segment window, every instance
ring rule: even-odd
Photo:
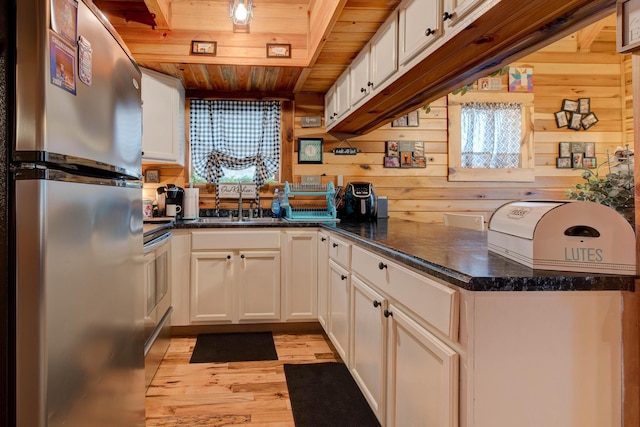
[[[256,101],[210,100],[195,99],[190,101],[190,130],[191,158],[194,176],[215,184],[223,179],[248,177],[259,186],[274,178],[280,168],[280,124],[281,110],[279,101]]]
[[[498,93],[468,92],[463,95],[449,95],[449,181],[534,181],[533,134],[532,118],[533,114],[533,93]]]

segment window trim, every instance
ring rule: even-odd
[[[533,121],[534,115],[534,93],[494,92],[473,92],[467,92],[463,95],[457,94],[448,94],[448,119],[449,129],[448,158],[449,162],[448,173],[448,181],[471,182],[505,181],[518,182],[535,182],[534,131]],[[495,102],[522,103],[522,118],[520,164],[520,168],[468,168],[462,167],[461,127],[461,104],[467,102],[479,102],[484,103]]]

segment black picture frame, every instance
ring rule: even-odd
[[[281,43],[266,43],[266,58],[291,58],[291,44]]]
[[[574,113],[578,112],[579,108],[579,104],[577,100],[575,100],[563,99],[562,106],[562,110]]]
[[[413,168],[413,164],[412,160],[413,156],[411,151],[405,151],[407,152],[402,151],[404,152],[400,152],[400,167],[403,168]]]
[[[579,113],[574,112],[569,119],[569,121],[568,128],[574,130],[578,131],[582,129],[583,125],[582,123],[583,115]]]
[[[573,161],[572,157],[557,157],[556,160],[556,167],[559,168],[569,169],[572,168],[572,161]]]
[[[581,118],[581,124],[584,129],[587,130],[593,126],[599,121],[595,113],[592,112],[587,114]]]
[[[595,157],[584,157],[583,160],[583,167],[586,168],[596,168],[597,166],[597,158]]]
[[[587,114],[591,112],[590,105],[590,98],[579,98],[578,101],[578,112],[581,114]]]
[[[323,164],[323,138],[298,138],[298,164]]]
[[[391,122],[391,127],[419,127],[419,112],[420,111],[416,110],[398,118]]]
[[[582,168],[583,166],[584,153],[580,152],[575,152],[577,153],[572,153],[572,167],[575,168]]]
[[[148,183],[159,183],[160,181],[160,174],[158,169],[148,169],[144,172],[145,182]]]
[[[555,113],[554,114],[557,127],[558,128],[568,127],[568,122],[567,115],[565,111],[559,111]]]
[[[400,158],[397,156],[385,156],[384,158],[384,162],[383,166],[386,168],[400,168]]]
[[[584,144],[584,148],[585,158],[595,158],[596,156],[595,142],[585,142]]]
[[[571,156],[571,143],[569,142],[560,142],[559,145],[559,157],[566,158],[570,158]]]
[[[217,56],[217,42],[213,41],[193,40],[191,43],[191,54],[198,55]]]

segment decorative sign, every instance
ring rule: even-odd
[[[291,44],[277,43],[266,43],[266,54],[267,58],[291,58]]]
[[[359,152],[357,148],[349,147],[338,147],[334,149],[333,150],[333,154],[338,155],[355,155]]]
[[[533,68],[516,67],[514,68],[510,68],[509,73],[509,92],[533,92],[533,82],[532,78],[533,74]]]
[[[322,127],[321,126],[321,117],[319,116],[303,116],[301,119],[301,124],[302,128]]]
[[[234,183],[217,183],[218,193],[219,198],[226,198],[239,199],[239,185],[241,185],[243,198],[256,198],[256,183]]]
[[[80,81],[89,86],[91,86],[92,80],[92,48],[90,43],[84,36],[80,36],[78,43],[79,54],[78,57],[78,73]]]
[[[75,95],[76,93],[76,51],[75,47],[70,46],[54,33],[50,32],[50,73],[51,83]]]

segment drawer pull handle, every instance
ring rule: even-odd
[[[453,14],[449,13],[450,12],[445,12],[443,15],[443,21],[446,21],[452,18],[453,18]]]
[[[386,318],[390,317],[391,316],[392,318],[393,314],[391,311],[385,309],[383,313]]]
[[[433,29],[429,28],[425,31],[425,36],[427,36],[427,37],[436,33],[435,32]]]
[[[384,262],[379,262],[378,267],[381,270],[386,269],[388,267],[387,264],[383,263]]]
[[[373,303],[373,307],[376,308],[382,305],[382,303],[376,300],[374,300]]]
[[[347,276],[345,275],[341,275],[341,279],[344,280],[346,280]]]
[[[335,248],[339,246],[337,243],[333,243],[332,246]]]
[[[322,236],[321,241],[323,241],[323,242],[327,240],[324,236],[323,238]]]

